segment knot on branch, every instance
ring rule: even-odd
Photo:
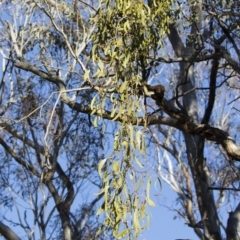
[[[151,94],[151,98],[155,100],[157,103],[157,104],[161,102],[164,96],[165,88],[163,85],[159,85],[153,86],[147,85],[148,92],[149,91],[154,93]]]

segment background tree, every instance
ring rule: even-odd
[[[100,129],[93,128],[89,116],[72,110],[59,99],[59,90],[57,85],[53,84],[58,82],[63,87],[68,86],[68,90],[72,100],[77,99],[87,106],[91,100],[91,91],[86,92],[85,88],[79,88],[81,78],[75,67],[77,63],[66,44],[82,44],[88,36],[87,31],[91,31],[83,19],[79,18],[71,7],[71,12],[68,3],[23,1],[1,1],[1,59],[2,63],[1,86],[1,141],[1,169],[0,173],[1,189],[1,234],[8,239],[15,239],[7,236],[13,233],[5,226],[10,224],[21,227],[24,231],[19,235],[19,239],[70,239],[102,239],[102,236],[95,238],[95,234],[101,222],[95,215],[96,205],[103,195],[93,195],[99,192],[102,184],[97,173],[97,166],[99,161],[105,153],[105,138],[102,134]],[[64,36],[59,31],[55,29],[54,24],[60,24],[61,30],[68,31],[68,42],[64,41]],[[83,14],[88,12],[88,7],[84,4],[77,6]],[[14,219],[7,214],[9,210],[13,211]],[[77,86],[82,95],[72,89]],[[23,70],[27,66],[34,69],[29,71]],[[65,78],[65,84],[60,78]],[[84,51],[88,50],[83,46]],[[15,63],[20,65],[15,67]]]
[[[23,228],[30,239],[34,239],[37,225],[41,239],[87,239],[106,238],[102,233],[111,231],[114,237],[136,238],[148,224],[147,205],[154,206],[149,194],[152,170],[178,194],[177,202],[179,207],[176,211],[193,230],[200,239],[238,239],[239,206],[230,214],[227,222],[222,222],[219,213],[227,211],[225,206],[237,198],[238,168],[240,149],[236,143],[238,126],[234,116],[238,114],[239,42],[239,1],[232,1],[133,1],[109,0],[97,2],[40,0],[36,1],[3,1],[1,23],[1,51],[3,71],[1,83],[1,134],[0,143],[2,147],[1,175],[2,199],[6,208],[14,207],[20,219],[16,223]],[[30,226],[26,212],[20,211],[18,204],[22,201],[29,205],[34,219]],[[102,198],[98,214],[105,212],[105,219],[92,218],[96,205]],[[15,234],[2,222],[1,233]],[[95,173],[98,165],[99,176]],[[99,193],[95,198],[92,192]],[[84,198],[89,192],[89,199]],[[81,203],[75,207],[75,202]],[[93,187],[89,190],[90,183]]]

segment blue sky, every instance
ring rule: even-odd
[[[162,187],[160,195],[152,199],[156,202],[156,207],[151,207],[151,212],[152,216],[150,225],[149,230],[145,231],[143,235],[140,239],[145,240],[162,240],[189,239],[194,240],[198,238],[192,229],[187,226],[184,222],[184,220],[178,218],[174,219],[174,216],[176,216],[176,212],[170,210],[166,206],[173,207],[177,196],[173,191],[168,185],[162,182]]]
[[[171,190],[167,184],[163,183],[162,187],[161,192],[158,196],[152,196],[152,200],[156,203],[156,207],[150,207],[151,215],[152,215],[150,224],[149,229],[143,232],[141,236],[139,236],[138,240],[173,240],[177,239],[192,240],[198,239],[193,230],[186,225],[183,220],[178,218],[174,219],[174,217],[177,214],[166,207],[162,206],[163,205],[170,207],[174,207],[175,200],[177,195]],[[19,227],[14,227],[10,225],[6,222],[3,222],[10,227],[20,236],[27,236],[23,232]],[[17,221],[16,216],[16,212],[8,211],[6,216],[12,220]],[[23,205],[25,204],[18,201],[18,203]],[[27,216],[30,217],[30,215]]]

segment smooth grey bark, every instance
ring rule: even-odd
[[[221,240],[220,224],[212,191],[208,189],[210,182],[206,161],[203,154],[205,139],[199,136],[194,136],[186,132],[183,132],[186,144],[188,163],[190,167],[194,182],[201,219],[203,230],[203,234],[198,228],[194,228],[195,232],[201,239],[212,240]],[[193,64],[181,62],[180,65],[180,73],[178,86],[180,86],[183,94],[195,88],[194,69],[194,62],[191,63]],[[194,56],[196,50],[192,46],[185,47],[173,24],[170,27],[170,32],[168,36],[177,57],[189,57]],[[192,91],[188,94],[183,96],[182,101],[183,106],[182,110],[186,113],[194,124],[199,122],[197,99],[195,91]],[[193,23],[191,29],[191,34],[197,34],[200,29],[200,23]],[[191,10],[200,15],[201,14],[200,5]]]
[[[194,182],[197,198],[199,208],[203,225],[203,239],[208,239],[221,240],[220,227],[217,211],[215,204],[214,197],[212,191],[208,189],[210,181],[206,164],[206,160],[203,155],[204,143],[204,139],[198,136],[193,136],[187,133],[184,133],[184,136],[186,144],[187,153],[188,161],[192,174]],[[183,97],[183,106],[187,113],[191,118],[194,123],[198,122],[197,101],[196,97],[195,92],[192,92],[188,95]],[[188,84],[183,84],[182,89],[183,93],[194,87],[195,80],[193,73],[193,65],[188,70]],[[186,70],[184,64],[181,64],[180,71],[182,77],[185,73],[186,75]]]
[[[240,202],[234,212],[230,212],[229,214],[229,218],[228,219],[226,233],[227,231],[227,240],[239,240],[240,238]]]
[[[7,240],[21,240],[19,236],[10,228],[6,225],[0,221],[0,234],[4,236]]]
[[[208,171],[206,163],[206,159],[203,155],[204,147],[204,139],[198,136],[193,136],[187,133],[184,133],[184,138],[185,138],[188,160],[189,166],[190,166],[193,177],[197,198],[199,208],[203,225],[203,239],[208,239],[221,240],[220,227],[220,223],[218,217],[217,211],[214,198],[212,191],[208,189],[210,182]],[[194,123],[198,123],[199,119],[197,108],[198,110],[196,93],[194,91],[189,94],[183,97],[183,107]],[[188,64],[180,63],[180,72],[181,76],[186,76],[187,73],[187,79],[182,79],[181,78],[182,82],[187,81],[187,83],[182,85],[182,92],[184,93],[188,91],[193,88],[195,84],[194,71],[194,66],[188,66]]]

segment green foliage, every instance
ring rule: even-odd
[[[115,78],[117,82],[120,79],[130,81],[130,86],[138,85],[142,78],[137,76],[148,63],[149,54],[154,55],[162,44],[162,40],[168,30],[169,17],[169,13],[171,5],[171,1],[152,1],[151,5],[146,4],[141,0],[119,0],[115,1],[107,0],[102,2],[102,6],[98,12],[94,19],[97,25],[97,31],[94,36],[93,59],[97,61],[100,67],[99,57],[100,59],[104,56],[105,64],[109,68],[116,73]]]
[[[100,228],[98,234],[105,229],[112,228],[114,237],[118,238],[127,237],[130,239],[136,239],[141,231],[148,227],[150,217],[147,210],[147,205],[155,206],[154,202],[150,199],[150,191],[151,179],[149,176],[146,185],[144,182],[145,171],[141,173],[137,170],[145,166],[138,160],[140,153],[137,157],[137,152],[145,153],[145,143],[143,134],[139,131],[135,131],[133,126],[129,125],[120,128],[118,132],[115,134],[114,145],[114,154],[110,157],[101,161],[98,170],[103,182],[103,187],[100,193],[104,194],[104,203],[98,211],[98,215],[104,212],[106,217],[101,230]]]
[[[90,58],[95,69],[92,71],[87,70],[84,75],[84,79],[88,80],[90,75],[94,77],[101,87],[97,94],[93,99],[91,104],[92,114],[98,113],[98,116],[104,113],[106,102],[110,107],[111,114],[110,116],[112,120],[121,122],[114,138],[114,149],[112,155],[108,158],[101,161],[99,165],[99,173],[103,182],[103,187],[100,194],[104,194],[104,203],[98,211],[98,214],[105,212],[105,220],[101,229],[99,229],[99,233],[109,228],[113,228],[113,235],[117,238],[127,237],[129,239],[136,239],[140,232],[148,226],[149,220],[149,215],[147,211],[147,205],[154,206],[154,202],[150,198],[150,189],[151,177],[146,182],[142,179],[146,175],[142,161],[146,154],[145,146],[144,129],[137,126],[133,126],[129,120],[140,115],[144,115],[144,110],[141,104],[139,91],[143,89],[146,79],[146,69],[149,65],[150,60],[150,56],[154,56],[161,47],[163,39],[168,31],[168,25],[170,18],[171,1],[151,1],[151,5],[141,0],[106,0],[101,2],[101,6],[96,14],[92,19],[96,26],[96,30],[93,36],[92,54]],[[95,118],[94,125],[97,126],[99,118]],[[110,84],[107,83],[110,77]]]

